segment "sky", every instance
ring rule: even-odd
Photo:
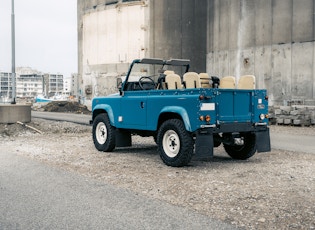
[[[72,73],[77,73],[77,0],[14,0],[15,22],[15,33],[16,67],[30,67],[44,73],[49,73],[54,74],[59,73],[64,75],[64,77],[70,77]],[[11,4],[12,0],[0,0],[0,71],[11,72],[11,10]]]

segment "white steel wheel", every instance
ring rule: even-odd
[[[101,122],[99,122],[96,127],[96,133],[95,131],[97,142],[102,145],[105,144],[105,143],[107,139],[107,129],[105,123]]]
[[[96,116],[93,122],[92,135],[94,144],[97,150],[101,151],[110,152],[114,150],[115,146],[115,132],[116,134],[115,128],[110,123],[110,121],[107,114],[103,113],[105,114],[100,114]]]
[[[158,131],[157,137],[157,141],[159,153],[161,158],[166,165],[176,167],[181,167],[187,165],[190,161],[192,157],[193,153],[194,143],[192,135],[186,130],[183,121],[179,119],[170,119],[163,122],[160,127]]]
[[[180,139],[177,133],[173,130],[169,130],[167,131],[166,131],[163,137],[163,148],[165,152],[165,153],[168,157],[173,158],[177,156],[180,150]]]

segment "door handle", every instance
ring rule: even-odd
[[[141,102],[140,105],[141,108],[143,109],[145,105],[145,103],[143,102]]]

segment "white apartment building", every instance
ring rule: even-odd
[[[7,102],[12,95],[11,75],[11,73],[5,72],[4,72],[0,72],[0,103]]]
[[[28,67],[17,67],[16,70],[16,97],[19,98],[31,97],[35,97],[39,95],[44,95],[48,97],[51,97],[57,94],[61,94],[64,92],[64,88],[63,75],[61,74],[44,74],[36,70],[32,69]],[[0,103],[8,101],[8,99],[12,97],[11,73],[5,72],[0,72]],[[72,79],[69,78],[69,83],[71,87],[72,84]]]
[[[63,75],[61,74],[45,74],[44,77],[44,92],[46,96],[51,97],[57,94],[62,94],[62,93],[64,89]]]
[[[43,74],[38,71],[33,69],[29,67],[20,67],[16,68],[16,96],[17,98],[30,97],[35,97],[38,95],[43,94]]]
[[[16,97],[20,98],[25,97],[35,97],[38,95],[43,94],[43,75],[33,74],[20,74],[22,75],[17,75],[16,86]]]

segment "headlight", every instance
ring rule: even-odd
[[[264,120],[265,118],[265,114],[260,114],[259,116],[260,120]]]

